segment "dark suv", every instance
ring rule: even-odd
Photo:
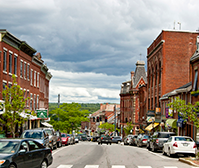
[[[154,133],[149,139],[147,143],[147,146],[148,150],[152,150],[153,152],[157,150],[162,150],[163,146],[164,143],[167,142],[167,141],[170,136],[174,136],[177,135],[173,132],[154,132]]]

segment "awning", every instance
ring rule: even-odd
[[[24,118],[26,118],[30,120],[34,120],[39,119],[35,116],[31,115],[24,112],[21,112],[19,115]]]
[[[177,128],[177,119],[167,119],[166,122],[165,126],[170,129],[173,128]]]
[[[52,125],[46,122],[41,122],[41,124],[47,127],[54,127]]]
[[[145,130],[150,131],[154,128],[158,126],[160,124],[158,123],[153,123],[149,125],[145,128]]]

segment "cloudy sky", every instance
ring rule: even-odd
[[[119,96],[121,83],[130,79],[130,72],[135,70],[135,65],[138,60],[142,60],[146,61],[147,48],[163,29],[174,29],[179,30],[181,24],[181,30],[196,31],[199,27],[198,11],[199,1],[193,0],[0,0],[0,29],[5,29],[21,40],[25,41],[39,52],[40,52],[44,61],[47,65],[53,77],[50,82],[50,102],[57,102],[57,95],[61,94],[61,103],[65,102],[92,103],[103,103],[107,102],[114,103],[119,103]]]

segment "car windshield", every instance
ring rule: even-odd
[[[61,134],[61,137],[66,137],[66,134]]]
[[[172,135],[174,134],[159,133],[159,136],[157,137],[162,138],[168,138]]]
[[[193,140],[191,138],[187,137],[175,137],[175,141],[187,141],[192,142]]]
[[[1,141],[0,144],[0,153],[9,154],[15,153],[19,145],[19,142],[5,141]]]
[[[146,135],[144,135],[144,136],[142,137],[146,139],[150,137]]]
[[[39,139],[43,139],[43,137],[42,132],[38,132],[33,131],[29,132],[25,132],[22,134],[22,138],[28,138]]]

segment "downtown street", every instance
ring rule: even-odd
[[[181,156],[170,157],[162,155],[162,152],[152,152],[148,151],[145,147],[124,146],[123,143],[119,144],[105,145],[107,144],[98,145],[97,142],[80,141],[80,142],[73,145],[68,146],[64,146],[53,151],[53,164],[48,167],[51,168],[190,168],[195,167],[179,161],[179,157],[184,157],[183,155]]]

